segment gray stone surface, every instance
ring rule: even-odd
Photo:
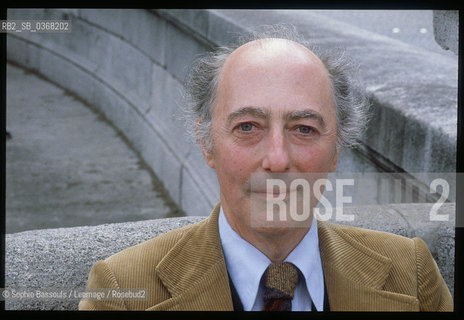
[[[453,58],[457,58],[454,53],[444,51],[436,42],[434,36],[433,10],[401,10],[397,9],[393,10],[367,10],[316,10],[316,13],[329,17],[335,20],[347,23],[403,42],[408,43],[426,50],[444,54]]]
[[[172,148],[176,148],[175,152],[181,162],[188,153],[191,147],[195,147],[188,138],[185,132],[184,124],[180,110],[182,103],[182,84],[177,80],[168,72],[163,69],[153,66],[152,82],[159,84],[153,87],[151,99],[150,108],[145,114],[146,120],[152,124],[163,138],[167,140],[167,144]]]
[[[189,174],[192,184],[199,180],[203,180],[203,189],[197,190],[202,193],[202,198],[206,198],[208,202],[210,207],[215,205],[219,200],[219,184],[216,177],[215,170],[206,165],[204,166],[197,166],[197,163],[204,161],[203,156],[199,148],[192,148],[191,152],[187,155],[183,163],[184,170],[183,175]],[[196,195],[188,195],[191,191],[187,188],[183,188],[182,195],[182,199],[191,198],[189,199],[194,199]],[[213,175],[213,179],[205,179],[205,177],[209,177]],[[198,215],[202,215],[199,212]]]
[[[107,257],[128,247],[149,239],[159,234],[202,220],[205,217],[184,217],[101,225],[97,226],[35,230],[6,235],[6,288],[43,288],[70,290],[84,290],[86,281],[90,268],[96,261]],[[391,232],[410,237],[421,236],[427,243],[441,271],[450,290],[454,292],[454,204],[445,204],[440,211],[441,214],[449,214],[450,219],[446,222],[433,222],[428,220],[430,205],[407,205],[369,206],[345,209],[344,214],[355,214],[355,220],[349,224],[376,230]],[[78,300],[63,299],[59,300],[18,300],[10,299],[6,301],[6,309],[76,310]]]
[[[181,103],[182,88],[182,84],[177,80],[166,70],[154,64],[152,71],[151,80],[153,84],[158,84],[152,88],[151,92],[150,109],[146,112],[146,116],[149,121],[163,130],[171,124],[176,124],[182,126],[182,121],[175,121],[177,115],[178,107]]]
[[[94,10],[79,10],[73,14],[85,21],[97,26],[105,31],[111,32],[126,41],[149,57],[154,61],[161,66],[165,66],[165,46],[161,44],[165,43],[166,27],[166,21],[158,18],[154,13],[147,10],[125,9],[96,9]],[[129,22],[131,23],[124,23],[124,21]]]
[[[168,20],[172,23],[177,23],[178,26],[183,26],[192,30],[198,30],[198,37],[202,35],[207,34],[211,25],[208,21],[209,17],[209,12],[206,10],[178,10],[177,15],[178,19]],[[163,18],[167,18],[162,13],[165,10],[161,9],[162,10],[153,10],[153,12],[160,13]],[[180,25],[178,22],[179,20],[183,22]]]
[[[83,291],[85,286],[90,269],[94,263],[126,248],[137,244],[171,230],[199,221],[205,217],[184,217],[152,220],[82,227],[48,229],[27,231],[7,235],[6,242],[5,266],[6,274],[5,280],[6,288],[15,289],[25,288],[31,289],[56,289]],[[25,300],[11,299],[6,301],[6,309],[11,310],[76,310],[79,300],[74,299],[42,300],[33,299]]]
[[[166,30],[166,44],[165,42],[166,49],[165,53],[166,65],[167,70],[177,79],[181,81],[185,79],[189,64],[193,59],[194,57],[206,52],[209,48],[196,40],[191,34],[184,31],[169,23]]]
[[[180,202],[182,207],[189,208],[189,211],[194,215],[204,215],[209,213],[207,208],[208,204],[214,201],[213,197],[208,197],[208,195],[214,194],[218,194],[219,188],[211,189],[200,190],[196,188],[196,184],[195,180],[192,176],[191,172],[184,168],[182,174],[181,197]],[[219,200],[219,195],[217,195],[216,204]],[[192,192],[192,190],[196,190],[196,192]]]
[[[292,23],[317,44],[335,48],[343,48],[360,63],[360,76],[374,103],[374,115],[363,142],[396,165],[410,172],[449,172],[455,169],[457,84],[457,59],[408,44],[307,10],[164,10],[42,9],[13,9],[7,11],[10,19],[33,18],[73,19],[73,32],[69,34],[8,34],[8,59],[34,70],[71,91],[88,103],[95,105],[125,136],[160,177],[170,194],[188,215],[191,208],[183,198],[204,198],[205,191],[209,203],[199,205],[205,209],[217,202],[216,178],[213,170],[209,169],[201,157],[194,155],[198,150],[184,134],[184,129],[177,117],[181,101],[178,88],[188,66],[195,56],[211,46],[226,44],[245,30],[257,25],[276,23]],[[362,157],[356,157],[356,152],[344,152],[339,171],[349,168],[375,169],[372,164],[356,164]],[[190,178],[195,189],[182,187],[184,174]]]
[[[94,225],[112,222],[135,221],[164,217],[173,214],[173,208],[166,204],[167,199],[160,193],[162,189],[159,182],[153,180],[152,173],[113,127],[108,124],[102,117],[90,108],[61,89],[29,72],[11,65],[7,65],[7,128],[12,136],[6,143],[6,232],[10,233],[33,229]]]
[[[445,50],[451,50],[454,54],[458,55],[459,45],[459,11],[455,10],[433,10],[433,18],[434,34],[436,42]]]
[[[139,22],[127,25],[126,20],[114,20],[113,13],[121,15],[121,11],[103,10],[59,10],[47,9],[35,10],[9,10],[9,15],[13,18],[47,16],[62,17],[67,13],[73,20],[73,32],[64,38],[60,35],[41,34],[14,36],[8,36],[8,51],[9,59],[34,70],[71,91],[88,103],[99,109],[125,136],[153,170],[157,173],[172,198],[180,202],[182,161],[194,146],[184,133],[183,122],[179,120],[177,111],[180,95],[179,79],[174,79],[172,70],[168,72],[160,67],[164,61],[164,56],[161,60],[158,54],[164,54],[165,42],[157,42],[158,46],[164,48],[153,55],[147,54],[147,47],[131,28],[138,28]],[[203,181],[215,179],[214,172],[210,172],[210,176],[201,178],[196,181],[198,187],[191,191],[193,198],[199,190],[209,190],[203,186]],[[188,65],[188,61],[182,62],[180,58],[174,62],[176,52],[171,52],[169,56],[172,68],[179,68],[179,72]],[[155,20],[160,19],[156,14],[143,10],[129,12],[127,18],[133,17],[134,12],[139,12],[141,21],[148,16]],[[154,27],[153,36],[157,35],[166,23],[157,21],[147,25]],[[160,70],[167,76],[163,78],[151,76]],[[202,161],[193,166],[194,170],[207,164]],[[212,204],[206,204],[204,208],[210,208]],[[97,16],[102,20],[96,23]],[[104,27],[107,20],[112,20]]]

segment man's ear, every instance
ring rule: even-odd
[[[334,172],[336,170],[338,163],[339,156],[342,149],[342,147],[340,147],[336,146],[335,150],[335,154],[334,154],[332,162],[330,167],[329,172]]]
[[[204,146],[202,146],[201,149],[204,157],[208,166],[214,169],[215,167],[215,163],[213,155],[211,150],[206,150]]]
[[[201,121],[198,117],[195,122],[194,131],[196,139],[197,144],[200,146],[202,153],[205,159],[208,166],[212,168],[215,168],[215,164],[212,149],[212,147],[208,146],[207,145],[206,141],[205,141],[199,137],[201,136],[198,134],[198,128],[200,125]]]

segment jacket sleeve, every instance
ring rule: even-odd
[[[113,273],[106,262],[101,260],[95,263],[90,272],[87,283],[86,289],[101,289],[105,291],[109,289],[119,289],[119,286],[115,277]],[[83,298],[80,302],[78,306],[79,310],[128,310],[123,300],[105,300],[89,299]]]
[[[453,300],[449,290],[441,274],[437,265],[424,241],[419,238],[414,238],[414,240],[416,251],[417,279],[417,287],[418,297],[420,304],[420,311],[453,311]]]

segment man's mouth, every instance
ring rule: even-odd
[[[290,194],[290,190],[288,190],[285,192],[280,192],[261,190],[252,190],[251,193],[252,194],[262,197],[273,198],[277,198],[288,197]]]

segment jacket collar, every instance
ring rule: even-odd
[[[232,300],[228,277],[218,231],[218,220],[220,204],[218,204],[209,217],[188,232],[184,236],[157,265],[155,271],[165,287],[173,297],[147,310],[233,310]],[[414,297],[383,291],[381,290],[389,274],[392,264],[391,260],[366,247],[333,225],[323,221],[318,221],[319,246],[331,311],[368,310],[418,310],[418,300]]]
[[[171,298],[149,309],[150,310],[233,310],[232,300],[227,273],[218,230],[218,220],[220,205],[219,203],[213,211],[210,216],[193,228],[182,237],[156,267],[155,271],[163,284],[171,294]]]
[[[382,290],[392,268],[392,262],[390,258],[383,256],[360,243],[341,230],[339,226],[322,221],[318,221],[319,243],[330,308],[333,311],[402,311],[414,311],[419,309],[418,300],[414,297]]]

